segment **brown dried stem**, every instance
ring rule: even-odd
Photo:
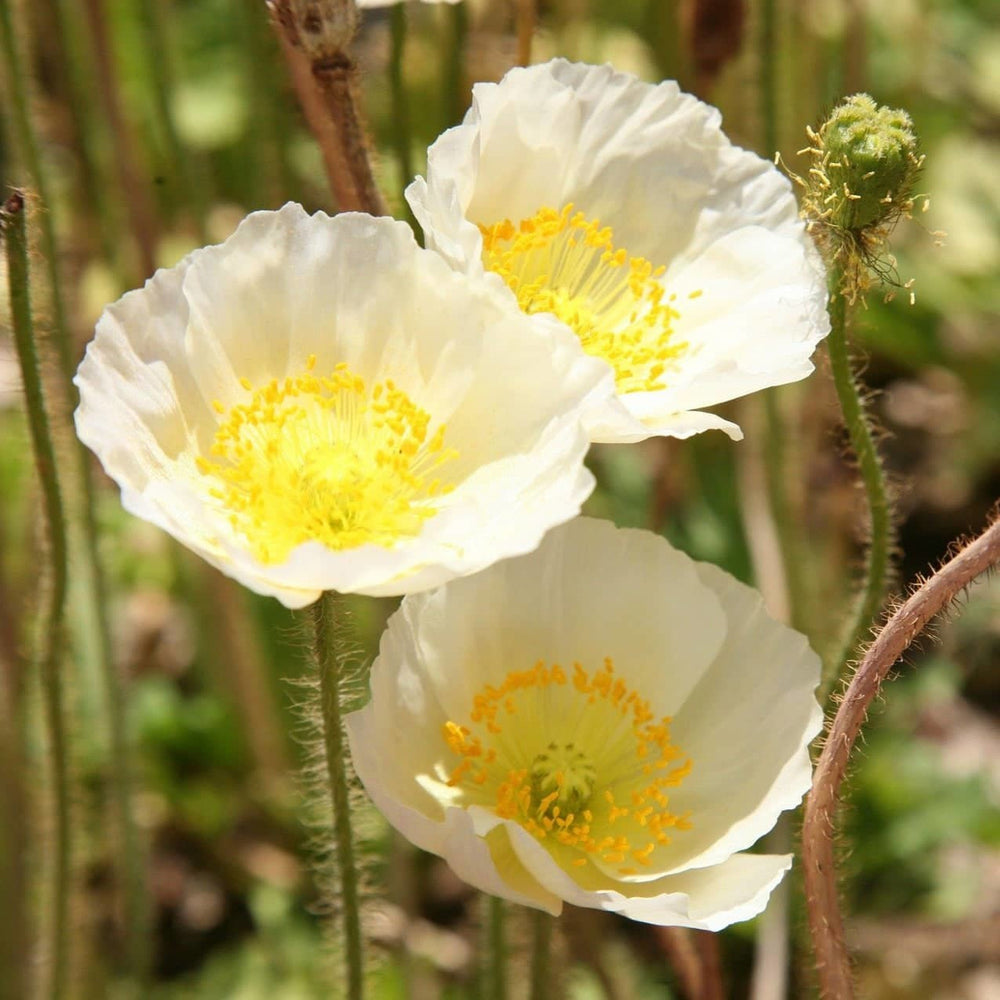
[[[387,214],[372,173],[368,143],[356,96],[358,71],[349,50],[356,17],[353,0],[267,0],[274,28],[279,37],[297,95],[308,123],[320,147],[331,188],[340,211],[363,211],[375,215]]]
[[[839,790],[844,777],[850,753],[871,704],[889,670],[934,617],[978,576],[1000,562],[1000,519],[995,520],[980,536],[964,547],[912,593],[887,622],[868,649],[851,682],[835,716],[814,775],[812,790],[806,801],[803,831],[803,863],[808,915],[823,1000],[852,1000],[854,993],[849,957],[837,895],[836,870],[832,837]]]
[[[531,64],[532,42],[537,20],[536,0],[517,0],[517,66],[527,66]]]

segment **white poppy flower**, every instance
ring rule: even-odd
[[[371,676],[371,701],[346,719],[356,770],[373,800],[393,825],[418,846],[444,857],[459,876],[484,891],[558,914],[563,902],[613,911],[637,920],[715,930],[759,913],[791,862],[789,857],[741,853],[772,828],[781,811],[795,807],[811,783],[809,744],[822,725],[815,695],[820,663],[803,636],[769,618],[757,593],[714,566],[695,562],[649,531],[619,530],[607,522],[582,517],[550,533],[536,552],[406,600],[388,624]]]
[[[804,228],[788,181],[770,162],[732,145],[720,129],[721,114],[668,82],[654,86],[610,68],[557,61],[510,71],[499,84],[477,84],[464,123],[442,134],[428,150],[427,180],[416,178],[406,195],[431,247],[461,271],[492,271],[540,324],[564,324],[575,332],[586,350],[614,367],[618,393],[591,427],[593,441],[635,441],[654,435],[687,436],[714,427],[740,439],[739,427],[702,408],[809,375],[812,350],[829,329],[823,268]]]
[[[389,596],[424,589],[535,547],[547,529],[575,515],[594,483],[582,464],[589,441],[580,426],[582,408],[614,390],[603,365],[585,359],[571,336],[544,342],[521,313],[492,289],[456,274],[438,256],[417,246],[407,225],[359,214],[310,216],[291,203],[279,211],[252,213],[225,243],[196,251],[105,310],[76,378],[81,397],[76,431],[120,486],[126,509],[158,525],[240,583],[297,608],[315,600],[324,589]]]

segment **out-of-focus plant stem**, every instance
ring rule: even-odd
[[[530,975],[530,1000],[547,1000],[551,996],[550,985],[551,950],[552,946],[553,918],[546,912],[536,909],[532,914],[533,936]]]
[[[444,67],[443,93],[444,105],[444,129],[450,128],[461,121],[465,113],[468,101],[468,95],[465,72],[465,59],[469,25],[467,5],[464,0],[448,7],[445,13],[448,20],[448,35],[445,45],[446,55]]]
[[[52,434],[42,388],[31,309],[25,204],[22,193],[16,192],[5,201],[2,220],[7,259],[12,326],[19,362],[36,468],[41,488],[49,558],[42,584],[33,662],[40,678],[52,771],[55,821],[50,864],[50,944],[51,973],[48,993],[56,1000],[66,995],[69,982],[70,869],[72,852],[69,769],[64,697],[62,680],[63,630],[68,578],[66,529]]]
[[[112,47],[103,0],[83,0],[93,52],[97,94],[110,128],[121,193],[125,203],[143,278],[151,276],[155,269],[156,227],[148,189],[142,182],[131,136],[120,103],[121,88],[118,82]]]
[[[243,40],[242,68],[254,113],[250,117],[244,148],[247,162],[254,165],[246,179],[250,186],[247,196],[249,203],[263,207],[277,207],[286,201],[294,187],[287,155],[291,115],[285,105],[285,90],[274,39],[271,35],[260,5],[231,0],[236,9]]]
[[[172,77],[167,48],[167,30],[163,0],[141,0],[140,11],[145,43],[149,58],[154,99],[159,125],[164,137],[172,175],[175,179],[173,195],[176,206],[187,203],[192,207],[196,234],[201,245],[207,242],[205,222],[208,202],[204,179],[195,176],[194,162],[189,151],[183,148],[176,126],[170,102],[172,87]]]
[[[64,376],[68,381],[71,377],[74,365],[61,283],[58,271],[58,260],[52,214],[52,203],[46,174],[41,165],[41,160],[29,108],[29,98],[26,85],[28,79],[21,61],[16,30],[12,14],[12,4],[4,0],[0,5],[0,45],[3,55],[5,89],[7,96],[4,102],[12,120],[15,140],[32,185],[41,204],[38,214],[42,253],[45,260],[52,308],[52,331],[58,360]]]
[[[939,612],[952,602],[977,576],[1000,564],[1000,519],[996,519],[979,537],[965,546],[911,594],[886,623],[867,650],[830,725],[813,778],[812,790],[806,800],[802,838],[807,910],[823,1000],[852,1000],[854,988],[838,897],[837,875],[833,844],[834,822],[842,783],[852,749],[871,704],[890,669]]]
[[[507,1000],[506,960],[507,956],[506,929],[506,903],[501,899],[490,895],[487,900],[487,949],[485,969],[484,997],[488,1000]]]
[[[882,605],[888,579],[893,538],[890,501],[884,472],[878,452],[874,435],[850,361],[847,335],[848,303],[841,291],[843,275],[839,267],[833,266],[829,273],[831,331],[827,343],[833,381],[861,477],[870,519],[870,529],[863,582],[841,648],[825,666],[820,692],[821,699],[828,695],[868,634]]]
[[[531,63],[532,43],[537,20],[536,0],[517,0],[517,64],[521,66],[527,66]]]
[[[389,67],[393,127],[392,132],[401,179],[401,189],[405,189],[413,178],[412,141],[409,108],[404,75],[407,23],[406,4],[400,3],[391,8],[391,49]],[[408,204],[404,201],[406,214],[412,227],[417,223]]]
[[[52,306],[54,340],[59,368],[59,404],[53,411],[57,432],[74,443],[68,457],[71,465],[69,507],[75,516],[68,521],[70,548],[81,565],[84,577],[81,587],[73,589],[84,605],[85,628],[90,632],[107,699],[111,749],[109,768],[124,870],[125,902],[123,929],[130,973],[141,981],[145,964],[147,909],[144,866],[140,841],[131,813],[131,781],[124,699],[112,656],[104,580],[97,549],[93,485],[87,458],[68,423],[77,401],[72,379],[75,361],[65,318],[50,203],[46,201],[48,185],[31,120],[26,113],[27,100],[10,17],[10,5],[0,3],[0,25],[6,65],[13,77],[10,89],[15,109],[17,139],[31,182],[43,202],[38,213],[42,238],[42,253],[47,265]]]
[[[348,775],[348,751],[344,734],[341,707],[341,677],[347,655],[340,618],[343,611],[342,597],[332,592],[325,592],[309,609],[312,628],[314,657],[319,677],[323,738],[328,787],[332,804],[334,833],[347,980],[345,996],[350,1000],[362,1000],[364,989],[364,961],[361,930],[359,888],[350,810]]]
[[[111,202],[107,186],[100,178],[101,163],[98,134],[93,105],[89,98],[92,74],[85,62],[85,45],[82,45],[73,0],[50,0],[56,56],[64,68],[65,80],[65,95],[76,135],[76,150],[80,168],[80,189],[87,202],[88,216],[96,222],[100,247],[105,259],[115,270],[118,278],[125,278],[121,272],[120,243],[117,232],[117,214]]]

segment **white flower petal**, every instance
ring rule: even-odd
[[[721,131],[719,112],[666,82],[653,86],[607,67],[553,62],[510,71],[499,84],[476,84],[472,106],[461,125],[440,136],[428,152],[427,179],[417,178],[406,193],[430,246],[457,269],[474,275],[482,272],[483,239],[477,226],[529,218],[546,205],[556,210],[571,202],[586,215],[613,229],[615,246],[667,269],[662,281],[678,312],[672,341],[689,345],[662,375],[663,389],[625,392],[594,414],[589,424],[593,441],[635,441],[656,434],[684,437],[714,427],[740,438],[735,424],[689,412],[809,375],[812,350],[829,329],[823,268],[798,216],[790,184],[770,162],[732,145]],[[533,317],[540,329],[561,321],[547,313]]]
[[[795,807],[810,787],[812,769],[808,747],[822,729],[823,713],[813,694],[820,680],[820,661],[802,635],[768,618],[761,595],[709,563],[700,563],[697,573],[722,602],[728,622],[725,642],[711,669],[705,673],[674,719],[673,736],[696,763],[689,777],[671,798],[677,809],[690,809],[698,820],[687,834],[686,854],[677,853],[677,867],[705,867],[748,847],[772,827],[782,811]]]
[[[463,278],[434,254],[420,249],[405,224],[357,214],[309,216],[296,204],[276,212],[255,213],[223,244],[198,251],[106,310],[76,378],[82,400],[76,416],[78,433],[120,485],[127,508],[162,527],[222,570],[260,593],[274,595],[292,608],[307,604],[323,590],[392,595],[425,589],[535,547],[549,527],[575,515],[594,484],[583,463],[589,440],[580,423],[596,402],[612,393],[608,366],[582,356],[574,337],[555,327],[547,339],[490,283]],[[295,544],[281,561],[263,560],[230,516],[225,500],[211,494],[219,482],[199,471],[198,460],[209,458],[222,413],[247,402],[251,389],[301,375],[311,363],[323,375],[343,363],[369,387],[391,381],[446,431],[445,446],[457,452],[447,470],[452,491],[434,499],[435,513],[397,541],[333,549],[320,540]]]
[[[716,931],[734,923],[752,918],[764,909],[771,893],[793,862],[791,856],[736,854],[712,868],[691,870],[640,883],[629,883],[625,892],[622,883],[614,883],[593,869],[574,877],[558,866],[541,844],[520,826],[508,822],[506,826],[515,854],[526,870],[548,891],[573,905],[615,912],[634,920],[665,926],[681,926]],[[590,883],[586,889],[580,882]]]

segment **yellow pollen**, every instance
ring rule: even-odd
[[[425,520],[436,513],[435,501],[454,487],[435,474],[458,454],[444,446],[444,424],[432,429],[431,416],[389,380],[367,388],[363,379],[341,362],[329,376],[315,375],[316,356],[309,356],[303,373],[255,387],[244,377],[239,383],[251,398],[228,409],[216,402],[212,406],[221,415],[209,456],[197,459],[198,470],[209,480],[209,494],[224,508],[234,529],[245,537],[255,557],[263,563],[281,563],[297,545],[313,540],[338,551],[370,543],[385,547],[418,534]]]
[[[645,258],[631,256],[622,248],[615,247],[612,230],[567,204],[562,208],[543,207],[532,216],[515,223],[508,219],[480,228],[483,236],[483,265],[500,276],[516,295],[520,306],[528,314],[551,312],[577,333],[585,351],[610,363],[615,370],[617,390],[621,393],[662,390],[669,368],[686,352],[687,344],[677,338],[672,324],[680,316],[672,304],[673,297],[664,301],[663,267],[656,268]]]
[[[539,660],[531,669],[510,671],[499,685],[487,684],[473,696],[467,724],[449,720],[442,727],[443,740],[454,761],[446,780],[463,802],[492,808],[499,817],[517,822],[567,864],[580,868],[591,862],[612,866],[622,876],[638,875],[638,866],[649,867],[657,847],[671,843],[668,831],[690,829],[690,815],[670,812],[668,790],[681,784],[693,765],[670,740],[670,717],[655,717],[647,700],[616,675],[613,661],[607,657],[600,668],[591,671],[574,662],[571,670]]]

